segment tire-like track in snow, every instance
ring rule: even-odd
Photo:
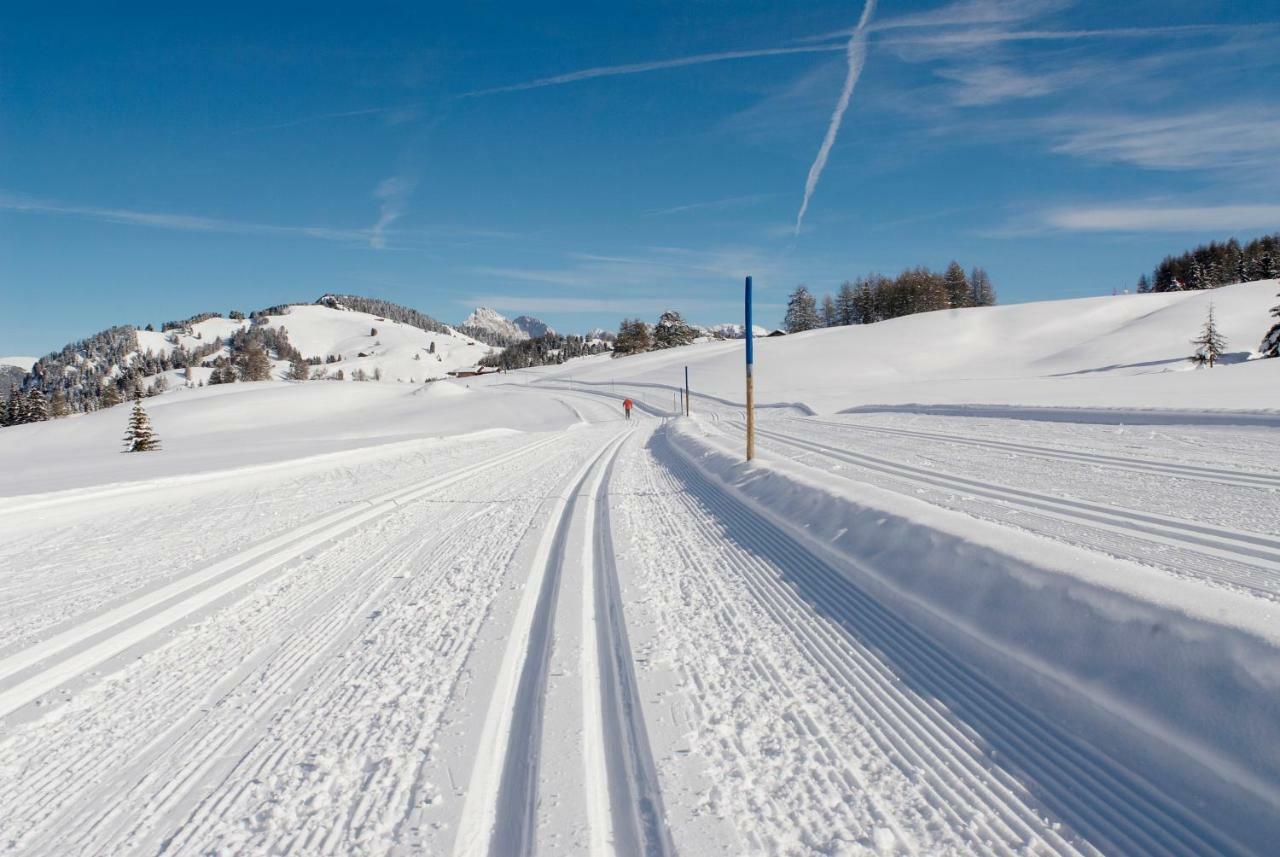
[[[153,591],[141,595],[40,642],[0,660],[0,718],[13,713],[65,683],[84,674],[105,661],[153,637],[174,624],[295,559],[307,551],[395,508],[399,504],[419,499],[478,473],[517,459],[557,441],[555,436],[534,441],[513,451],[413,487],[394,490],[368,500],[364,506],[332,513],[262,542]]]
[[[1105,853],[1159,855],[1246,854],[1251,853],[1208,819],[1172,800],[1164,791],[1018,701],[880,603],[843,573],[820,559],[787,531],[760,515],[732,493],[703,475],[669,441],[659,440],[659,455],[695,499],[713,514],[729,538],[782,572],[745,564],[738,570],[760,601],[847,693],[891,728],[877,736],[886,755],[923,776],[940,812],[981,806],[987,831],[969,844],[972,852],[1007,853],[1034,836],[1046,849],[1061,853],[1097,850]],[[1031,821],[1000,796],[1018,790],[1019,782],[1079,836],[1080,840],[1044,821]],[[973,758],[974,745],[988,748],[989,759]],[[922,698],[938,700],[939,706],[921,705]],[[952,823],[960,828],[969,823],[963,815]]]
[[[1043,517],[1171,548],[1184,550],[1205,557],[1205,562],[1177,566],[1178,571],[1213,581],[1238,586],[1272,598],[1280,596],[1280,538],[1229,529],[1086,501],[1049,495],[927,469],[843,449],[772,430],[756,428],[760,437],[812,454],[913,483],[990,500]],[[1106,546],[1108,552],[1123,555],[1123,546]],[[1149,557],[1134,555],[1136,561],[1149,562]]]
[[[1108,468],[1212,482],[1238,487],[1269,489],[1280,489],[1280,474],[1217,468],[1131,457],[1115,456],[1095,452],[1077,451],[1003,441],[982,440],[935,432],[804,418],[796,421],[799,424],[813,424],[849,430],[956,444]]]

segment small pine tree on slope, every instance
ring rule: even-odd
[[[822,326],[815,299],[806,286],[800,285],[793,292],[788,301],[788,306],[784,320],[784,325],[788,333],[795,333],[815,329]]]
[[[139,452],[154,451],[160,449],[160,442],[151,426],[148,416],[142,406],[142,394],[140,390],[135,390],[133,407],[124,439],[125,452]]]
[[[1214,315],[1213,304],[1210,303],[1207,319],[1202,329],[1201,335],[1191,342],[1197,347],[1197,351],[1188,359],[1198,366],[1207,366],[1211,369],[1226,350],[1227,342],[1217,329]]]
[[[1266,333],[1258,350],[1265,357],[1272,358],[1280,356],[1280,321],[1276,321]],[[1280,304],[1270,309],[1270,313],[1273,318],[1280,319]],[[1280,297],[1279,292],[1276,297]]]

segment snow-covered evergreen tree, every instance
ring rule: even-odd
[[[835,305],[838,324],[843,325],[851,325],[863,322],[859,317],[857,298],[857,291],[853,283],[846,281],[841,285],[835,300]]]
[[[944,278],[949,305],[953,308],[959,308],[973,305],[973,296],[971,284],[964,270],[954,259],[949,265],[944,274]]]
[[[989,276],[984,268],[976,267],[971,271],[970,280],[973,296],[973,305],[980,307],[996,306],[996,295]]]
[[[679,312],[672,310],[664,311],[653,329],[652,338],[653,348],[662,349],[686,345],[692,343],[698,334],[683,318]]]
[[[1227,342],[1216,327],[1213,304],[1210,302],[1207,318],[1200,335],[1191,342],[1197,347],[1196,352],[1188,359],[1198,366],[1207,366],[1211,369],[1226,350]]]
[[[792,293],[788,301],[788,306],[784,319],[784,327],[788,333],[795,333],[815,329],[821,326],[821,320],[819,316],[815,299],[806,286],[800,284]]]
[[[142,406],[142,394],[140,390],[135,389],[133,400],[134,403],[124,439],[125,452],[141,452],[159,450],[160,442],[152,427],[148,416]]]
[[[1280,321],[1276,321],[1264,336],[1258,350],[1264,357],[1273,358],[1280,356]],[[1270,309],[1270,314],[1273,318],[1280,319],[1280,304]],[[1279,292],[1276,297],[1280,297]]]
[[[652,337],[648,324],[639,318],[634,319],[624,319],[620,324],[613,352],[613,358],[646,352],[652,348]]]
[[[33,388],[26,393],[24,407],[24,417],[23,421],[28,423],[46,421],[50,418],[48,402],[40,388]]]
[[[830,295],[824,295],[821,305],[821,319],[823,327],[833,327],[839,325],[838,315],[835,303],[833,299]]]

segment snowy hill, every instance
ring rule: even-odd
[[[538,319],[527,315],[523,315],[511,320],[489,307],[477,307],[463,322],[461,327],[464,331],[477,334],[489,333],[500,341],[515,342],[541,337],[555,332],[550,326]]]
[[[10,356],[6,357],[0,357],[0,368],[18,368],[25,372],[30,371],[38,358],[27,356]]]
[[[990,404],[1132,408],[1210,408],[1251,409],[1280,407],[1273,392],[1280,377],[1280,360],[1249,360],[1271,322],[1267,309],[1276,303],[1277,281],[1269,280],[1204,291],[1117,296],[932,312],[868,325],[824,329],[756,342],[755,384],[758,403],[799,403],[823,414],[860,406],[919,404]],[[743,398],[743,346],[735,342],[712,342],[621,358],[592,357],[536,372],[573,381],[677,387],[687,363],[695,392],[739,403]],[[1199,333],[1211,303],[1228,342],[1226,359],[1215,370],[1196,370],[1187,360],[1193,350],[1189,341]],[[654,399],[669,402],[668,392]]]

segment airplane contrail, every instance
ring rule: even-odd
[[[469,98],[566,84],[593,78],[633,74],[686,66],[748,58],[835,51],[841,50],[841,46],[837,43],[721,52],[689,56],[665,60],[610,66],[596,67],[509,85],[461,93],[457,98]]]
[[[876,0],[867,0],[861,17],[846,46],[847,66],[846,79],[823,141],[807,176],[803,200],[796,219],[795,236],[799,235],[803,219],[826,164],[854,89],[858,81],[865,61],[869,22],[875,8]]]

